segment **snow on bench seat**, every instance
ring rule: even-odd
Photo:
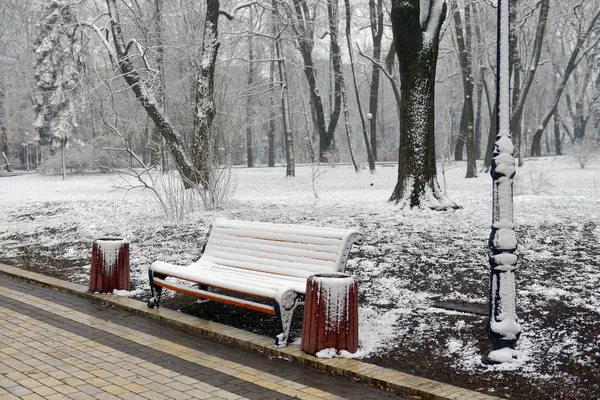
[[[316,273],[343,272],[352,244],[362,244],[363,236],[356,230],[227,220],[219,219],[213,223],[204,252],[199,260],[187,266],[181,266],[158,261],[154,262],[148,271],[152,293],[148,307],[159,306],[162,287],[221,302],[280,316],[284,331],[277,336],[276,344],[282,346],[287,343],[294,309],[303,304],[307,278]],[[166,279],[171,277],[199,285],[200,289]],[[228,290],[228,294],[216,293],[207,288],[219,288]],[[246,295],[260,297],[266,301],[247,300]]]

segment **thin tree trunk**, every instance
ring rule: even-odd
[[[269,113],[268,148],[268,167],[275,167],[275,124],[276,112],[274,99],[275,97],[275,62],[271,60],[270,64],[270,68],[269,72],[270,76],[269,85]],[[271,58],[275,60],[276,54],[273,46],[271,46]]]
[[[512,77],[512,87],[511,92],[512,98],[511,103],[513,107],[517,106],[521,97],[521,77],[522,61],[519,53],[517,32],[513,29],[510,33],[510,61],[509,70]],[[510,130],[515,149],[514,156],[518,161],[519,166],[523,166],[523,161],[521,149],[522,145],[522,113],[518,112],[513,109],[511,113],[512,117]],[[510,5],[510,18],[512,21],[516,20],[517,14],[517,6],[518,0],[511,0]],[[538,25],[543,25],[542,18]],[[542,9],[540,14],[543,14]]]
[[[378,64],[373,64],[372,67],[369,108],[369,113],[371,117],[369,124],[370,139],[371,149],[374,161],[378,161],[377,148],[377,125],[380,73],[380,68]],[[373,40],[373,60],[380,64],[381,59],[381,45],[384,27],[384,23],[383,0],[377,0],[377,4],[374,0],[369,0],[370,24],[372,40]]]
[[[334,146],[334,136],[336,127],[340,116],[345,89],[342,68],[341,50],[339,45],[338,6],[338,0],[327,0],[327,4],[329,28],[330,48],[330,54],[334,77],[334,104],[330,114],[330,121],[327,130],[327,137],[331,138],[332,142],[331,146]],[[333,147],[329,149],[334,150]]]
[[[349,121],[348,110],[347,97],[345,93],[345,89],[342,89],[342,93],[343,111],[344,115],[345,129],[347,136],[348,143],[351,160],[355,169],[355,172],[359,172],[360,170],[359,166],[356,160],[354,152],[354,148],[352,134]]]
[[[253,137],[252,130],[252,117],[253,97],[249,92],[247,96],[246,113],[246,144],[247,166],[248,168],[254,167],[252,141]],[[252,17],[249,21],[248,48],[248,65],[247,88],[248,90],[252,90],[251,88],[253,84],[254,76],[254,62],[252,24]]]
[[[163,0],[155,0],[156,35],[157,39],[156,50],[157,56],[156,60],[159,73],[159,82],[157,92],[157,97],[159,104],[163,109],[165,113],[167,109],[166,98],[166,79],[164,69],[164,40],[162,16],[162,10]],[[163,173],[169,170],[168,162],[167,147],[165,139],[158,133],[159,142],[158,142]]]
[[[308,3],[302,0],[293,0],[295,14],[291,20],[298,42],[298,48],[303,59],[303,69],[308,83],[310,94],[310,100],[316,123],[315,130],[319,135],[319,156],[322,161],[326,161],[327,155],[333,149],[334,141],[333,133],[337,124],[337,118],[331,119],[329,126],[326,124],[323,103],[320,93],[317,87],[317,72],[313,60],[312,53],[314,46],[314,9],[311,13]],[[339,117],[339,104],[336,112],[331,115]],[[339,97],[340,104],[341,106],[341,97]]]
[[[554,116],[554,140],[555,152],[557,156],[562,155],[562,141],[560,133],[560,120],[558,115],[557,112]]]
[[[473,79],[471,62],[470,39],[470,10],[468,4],[465,8],[465,27],[463,28],[461,16],[456,2],[452,1],[451,6],[453,10],[459,58],[460,67],[461,65],[464,101],[463,111],[461,119],[461,132],[455,153],[455,158],[462,161],[462,146],[466,143],[467,151],[467,167],[466,178],[476,177],[477,173],[476,169],[475,148],[474,121],[473,96]],[[464,141],[461,141],[462,137]]]
[[[463,155],[466,136],[467,124],[467,106],[464,102],[461,111],[461,116],[460,120],[458,133],[455,144],[454,149],[454,161],[464,161]]]
[[[522,113],[521,118],[517,120],[514,120],[511,126],[511,133],[515,147],[515,152],[514,156],[518,161],[518,166],[523,167],[523,158],[521,149],[522,145]],[[512,96],[513,94],[512,104],[515,104],[520,95],[521,85],[521,81],[520,58],[515,49],[515,58],[513,58],[513,85]],[[515,42],[514,47],[517,47]],[[513,46],[511,44],[511,51]]]
[[[354,56],[352,48],[351,33],[351,13],[349,0],[345,0],[346,25],[345,30],[353,79],[354,88],[356,97],[357,105],[361,122],[361,125],[368,159],[369,169],[370,173],[374,173],[376,169],[375,164],[375,160],[371,146],[366,119],[364,114],[357,81],[355,67]],[[344,111],[346,115],[348,113],[346,100],[344,100]],[[354,154],[351,154],[353,159],[354,161]]]
[[[8,172],[12,172],[8,156],[9,152],[8,139],[7,130],[5,124],[5,111],[4,107],[5,97],[4,87],[1,81],[0,82],[0,151],[5,162],[5,167]],[[0,76],[1,80],[4,77]]]
[[[331,61],[332,68],[334,75],[334,107],[331,115],[333,120],[336,114],[339,114],[339,110],[343,108],[344,122],[349,148],[351,159],[356,172],[360,170],[355,158],[353,142],[348,113],[346,87],[341,67],[342,63],[341,58],[341,53],[338,41],[338,37],[339,9],[337,0],[328,0],[327,5],[328,11],[329,33],[330,37]],[[339,102],[341,99],[341,105]]]
[[[62,170],[62,174],[63,180],[66,180],[66,159],[65,155],[66,145],[66,140],[62,138],[61,143],[61,152]],[[29,155],[27,152],[27,165],[29,166]],[[29,167],[27,168],[29,171]]]
[[[485,68],[480,66],[480,76],[478,81],[476,85],[476,97],[477,99],[475,115],[475,159],[481,159],[481,147],[482,131],[481,133],[482,115],[483,85],[483,81],[485,78]]]
[[[287,78],[287,73],[281,43],[280,34],[276,35],[275,43],[275,47],[280,80],[282,112],[283,119],[284,141],[286,161],[286,177],[295,177],[294,147],[290,116],[289,101]],[[272,0],[272,9],[274,21],[278,21],[278,5],[277,0]]]
[[[490,125],[488,133],[488,139],[486,147],[486,151],[484,159],[484,169],[487,173],[491,167],[494,146],[497,127],[497,123],[494,112],[497,108],[497,98],[494,102],[494,107],[489,110]],[[486,82],[484,80],[484,87],[488,104],[491,104],[490,97],[490,92]]]

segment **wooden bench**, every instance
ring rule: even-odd
[[[353,244],[362,244],[363,236],[356,230],[238,221],[219,219],[213,223],[202,255],[199,260],[187,266],[180,266],[158,261],[154,262],[149,269],[149,279],[152,295],[148,303],[149,308],[159,306],[162,288],[168,289],[277,316],[281,319],[283,332],[276,337],[276,346],[286,346],[294,311],[297,306],[304,304],[307,278],[316,273],[343,272]],[[225,289],[226,293],[210,291],[213,288]],[[182,281],[165,280],[168,276]]]

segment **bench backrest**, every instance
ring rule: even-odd
[[[315,273],[343,271],[352,245],[362,243],[363,235],[355,229],[342,229],[240,221],[217,219],[213,224],[206,247],[201,259],[220,266],[241,268],[299,277],[307,277]]]

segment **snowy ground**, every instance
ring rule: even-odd
[[[210,221],[217,216],[236,219],[341,227],[357,226],[365,235],[366,243],[352,253],[347,270],[358,280],[361,296],[360,318],[361,356],[368,361],[435,377],[455,374],[462,385],[499,394],[520,392],[512,386],[526,382],[528,398],[599,398],[600,376],[596,369],[600,359],[600,165],[595,163],[582,170],[567,156],[528,160],[517,174],[515,208],[520,259],[517,274],[519,316],[523,329],[519,345],[525,364],[484,367],[479,360],[489,343],[485,337],[485,317],[432,307],[437,301],[448,300],[486,304],[488,279],[487,247],[491,218],[491,179],[487,173],[467,181],[463,164],[453,164],[446,172],[448,195],[464,208],[451,212],[401,210],[387,202],[396,181],[396,167],[381,165],[373,176],[366,170],[356,174],[350,166],[325,167],[315,183],[319,199],[313,195],[309,167],[297,167],[297,178],[284,178],[284,168],[235,169],[238,182],[235,200],[229,209],[216,212],[194,211],[181,223],[166,220],[149,192],[113,190],[114,175],[69,176],[67,182],[56,176],[26,175],[0,178],[0,261],[36,269],[87,284],[92,240],[104,236],[121,236],[130,240],[132,279],[135,289],[147,290],[146,268],[157,259],[186,265],[199,255]],[[557,394],[561,384],[569,386],[563,394]]]

